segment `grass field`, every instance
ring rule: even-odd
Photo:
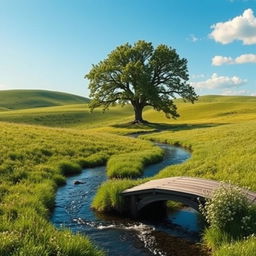
[[[121,136],[77,130],[57,129],[42,127],[4,123],[0,123],[0,237],[0,254],[5,256],[16,255],[44,256],[49,255],[77,256],[82,255],[102,255],[103,253],[98,250],[85,238],[81,236],[74,236],[68,231],[56,231],[48,221],[50,211],[54,205],[54,197],[57,186],[65,183],[64,176],[80,172],[83,167],[90,166],[103,165],[111,155],[138,151],[138,154],[150,151],[153,147],[150,142],[143,141]]]
[[[122,107],[118,106],[110,108],[110,110],[103,113],[101,109],[97,109],[91,114],[87,105],[83,103],[87,100],[83,98],[73,102],[63,100],[61,103],[42,108],[38,106],[35,108],[33,104],[29,105],[30,97],[28,97],[22,108],[15,104],[12,110],[6,111],[6,104],[0,103],[0,121],[31,124],[55,127],[80,128],[92,128],[107,127],[129,122],[133,120],[133,109],[129,106]],[[164,114],[155,111],[147,107],[144,112],[144,119],[154,123],[163,124],[162,126],[155,126],[150,128],[165,129],[183,129],[202,127],[208,127],[217,123],[222,124],[235,123],[243,121],[255,119],[256,105],[256,101],[255,97],[232,96],[202,96],[196,104],[185,103],[177,99],[178,112],[182,116],[176,120],[165,118]],[[53,99],[55,95],[48,97]],[[8,102],[12,102],[7,96]],[[116,132],[112,131],[108,128],[108,132]],[[121,126],[114,128],[125,128]],[[122,133],[123,129],[118,129]],[[3,91],[0,94],[0,99]]]
[[[0,110],[9,110],[24,109],[42,107],[57,106],[62,105],[77,104],[81,103],[88,102],[88,99],[79,96],[66,93],[50,91],[40,90],[8,90],[4,91],[0,91]]]
[[[101,255],[101,252],[94,248],[86,238],[72,235],[67,231],[57,231],[48,223],[49,210],[53,207],[56,186],[65,183],[64,175],[81,171],[81,167],[99,165],[107,162],[108,176],[113,177],[127,177],[140,175],[144,165],[159,160],[162,153],[146,140],[154,140],[184,146],[192,151],[192,158],[182,164],[168,167],[160,172],[155,178],[181,175],[203,177],[219,180],[229,181],[256,190],[256,142],[256,97],[244,97],[204,96],[194,105],[177,100],[178,109],[181,116],[178,120],[166,119],[163,114],[150,109],[144,110],[144,119],[153,122],[145,126],[135,126],[124,124],[134,119],[131,107],[127,106],[123,108],[119,106],[114,107],[104,114],[100,109],[91,114],[86,104],[81,104],[80,99],[73,102],[63,99],[47,106],[34,104],[30,97],[22,103],[18,102],[10,107],[10,101],[0,103],[0,127],[0,238],[0,255]],[[144,180],[109,180],[100,187],[93,203],[94,208],[103,211],[121,207],[122,203],[118,194],[124,189]],[[214,255],[219,256],[229,256],[233,255],[250,256],[256,251],[256,239],[252,237],[243,241],[235,241],[231,243],[223,243],[215,248]],[[159,133],[142,135],[140,140],[118,136],[113,133],[124,134],[152,130],[164,130]],[[235,249],[239,254],[232,254]],[[37,230],[44,229],[43,234]]]
[[[162,128],[166,130],[162,132],[153,134],[143,135],[140,138],[182,146],[192,151],[192,158],[183,164],[171,166],[166,168],[153,178],[155,179],[173,176],[188,176],[203,177],[222,181],[231,182],[238,185],[248,187],[256,192],[256,107],[256,101],[255,97],[226,97],[215,97],[203,97],[199,103],[193,106],[180,103],[180,109],[183,117],[176,121],[171,121],[165,125],[160,123],[149,126],[152,128]],[[221,232],[217,234],[214,230],[208,230],[205,237],[205,241],[215,249],[213,254],[217,256],[229,256],[234,255],[249,256],[256,251],[256,241],[254,237],[237,241],[230,242],[230,240],[224,241],[225,234]],[[109,210],[109,208],[119,209],[123,203],[117,195],[124,189],[139,183],[143,182],[143,180],[131,181],[127,180],[117,181],[115,180],[104,183],[98,192],[93,203],[93,207],[100,210]],[[155,115],[151,109],[144,114],[151,120],[161,122],[163,118],[159,115]],[[237,250],[235,255],[233,249]]]

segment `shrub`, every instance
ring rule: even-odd
[[[237,187],[227,184],[222,186],[215,191],[211,199],[207,200],[204,207],[201,206],[201,210],[211,228],[215,230],[221,230],[222,233],[226,233],[231,239],[235,239],[244,237],[249,235],[256,231],[256,211],[255,206],[252,206],[252,204],[247,197],[245,191]]]

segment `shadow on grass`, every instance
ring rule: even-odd
[[[117,128],[136,129],[142,129],[145,133],[145,130],[149,130],[149,132],[156,131],[168,131],[166,130],[176,131],[189,130],[203,128],[218,127],[216,126],[225,125],[229,123],[216,123],[196,124],[177,124],[157,123],[153,123],[147,122],[145,123],[138,124],[128,123],[118,124],[112,125],[112,127]]]

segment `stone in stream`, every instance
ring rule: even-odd
[[[74,185],[85,184],[85,182],[77,180],[76,179],[73,183]]]

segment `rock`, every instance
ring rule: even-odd
[[[75,185],[82,184],[86,183],[78,180],[75,180],[73,183]]]

